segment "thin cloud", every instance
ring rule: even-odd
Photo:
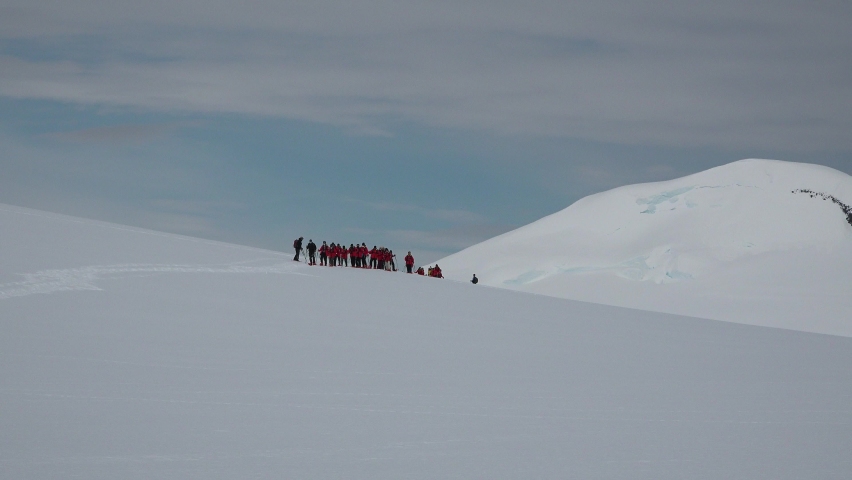
[[[15,39],[14,48],[0,46],[0,95],[91,104],[133,106],[157,111],[248,114],[290,118],[336,125],[353,134],[391,135],[398,120],[445,128],[458,128],[512,134],[581,138],[609,142],[693,147],[790,149],[796,151],[852,149],[852,73],[852,8],[848,1],[821,5],[795,0],[767,3],[726,0],[706,4],[616,0],[575,4],[555,1],[511,2],[460,1],[456,2],[319,1],[299,6],[265,0],[235,11],[227,2],[155,1],[133,7],[126,3],[90,1],[57,2],[49,8],[21,0],[9,0],[0,16],[0,39]],[[93,31],[102,46],[84,56],[73,53],[75,35],[81,37],[80,49],[92,44]]]
[[[348,202],[365,206],[377,211],[390,212],[405,212],[429,218],[453,223],[468,224],[487,224],[490,220],[485,216],[468,210],[436,209],[427,208],[414,205],[393,203],[369,202],[353,199],[347,199]]]
[[[229,201],[182,200],[180,199],[155,199],[148,202],[152,209],[162,212],[190,215],[217,215],[225,212],[232,213],[246,210],[249,207],[244,203]]]
[[[160,124],[132,124],[96,127],[72,131],[54,132],[42,135],[46,138],[59,141],[79,143],[104,143],[145,142],[156,140],[169,135],[188,124],[172,123],[162,123]]]
[[[401,229],[395,230],[390,230],[386,232],[387,237],[397,242],[412,245],[428,247],[436,249],[442,249],[448,253],[460,250],[511,230],[516,227],[504,225],[495,225],[468,225],[430,231]]]

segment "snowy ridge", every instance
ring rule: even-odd
[[[675,180],[622,187],[581,199],[566,209],[518,229],[479,244],[439,261],[446,277],[462,280],[476,272],[483,284],[596,302],[717,319],[852,336],[852,322],[840,321],[852,312],[852,303],[844,293],[852,288],[852,224],[847,223],[842,205],[852,203],[852,177],[832,169],[816,165],[753,159],[736,162]],[[822,193],[823,197],[794,194],[804,190]]]

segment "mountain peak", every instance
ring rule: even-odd
[[[813,303],[847,306],[848,300],[824,297],[841,285],[852,289],[852,230],[842,206],[852,204],[852,176],[824,166],[762,159],[745,159],[674,180],[626,186],[589,196],[561,211],[520,228],[474,246],[440,261],[446,277],[462,279],[476,271],[482,284],[569,298],[711,318],[775,325],[769,316],[780,315],[795,324]],[[721,315],[718,302],[744,302],[761,306],[758,297],[768,304],[796,306],[780,313],[776,307],[766,307],[766,315],[745,314]],[[689,295],[718,299],[704,308],[688,300]]]

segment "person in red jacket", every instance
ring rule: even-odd
[[[425,271],[423,267],[419,267],[416,272],[418,275],[423,276],[425,275]]]
[[[370,267],[368,268],[377,268],[378,256],[379,251],[378,250],[376,246],[375,246],[369,251],[370,259]]]
[[[397,269],[395,262],[395,256],[392,250],[388,248],[388,262],[392,271],[396,273]]]
[[[348,260],[349,250],[344,246],[346,245],[341,245],[340,254],[341,266],[345,266],[348,267]]]
[[[323,266],[327,266],[328,264],[328,254],[329,248],[325,240],[322,245],[319,249],[320,259],[320,265]]]
[[[412,272],[414,264],[414,258],[411,252],[409,251],[404,260],[405,260],[405,264],[407,271],[408,274],[412,274]]]
[[[336,266],[337,262],[338,252],[338,247],[335,243],[331,243],[329,249],[329,265],[332,267]]]
[[[440,267],[436,264],[434,268],[432,270],[432,276],[436,278],[444,278],[441,271]]]
[[[361,266],[361,250],[360,245],[355,244],[350,249],[350,254],[352,257],[352,266],[358,268]]]
[[[381,254],[382,254],[380,262],[381,266],[382,269],[388,271],[390,270],[390,253],[389,249],[385,248],[383,248]]]
[[[362,268],[366,268],[367,264],[368,250],[365,244],[363,242],[359,248],[359,259],[360,267]]]

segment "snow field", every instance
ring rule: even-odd
[[[0,478],[178,479],[199,478],[419,478],[848,479],[852,446],[852,339],[720,322],[592,304],[397,273],[308,267],[281,254],[2,206],[0,216]]]

